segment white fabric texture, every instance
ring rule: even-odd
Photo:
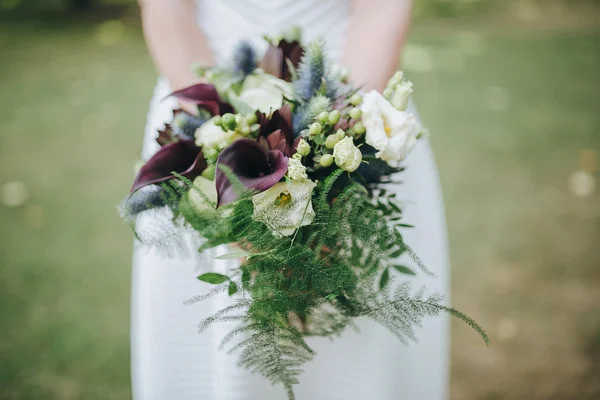
[[[188,244],[188,255],[165,256],[154,249],[135,244],[133,262],[131,339],[133,400],[282,400],[286,398],[283,389],[236,366],[237,357],[218,350],[220,341],[233,325],[219,324],[199,335],[196,325],[202,319],[229,304],[231,299],[224,294],[191,306],[182,305],[185,300],[206,292],[211,286],[195,278],[205,271],[223,272],[236,267],[235,261],[215,260],[214,256],[228,252],[225,246],[200,254],[195,249],[197,243],[191,234],[182,232]],[[315,359],[308,364],[295,389],[297,400],[441,400],[447,398],[449,358],[449,321],[447,315],[426,319],[422,327],[417,329],[418,343],[404,345],[384,328],[368,320],[358,320],[359,333],[349,328],[337,339],[309,338],[307,342],[317,353]],[[350,1],[327,0],[198,0],[198,23],[205,33],[218,62],[224,62],[239,39],[250,39],[259,46],[264,34],[278,34],[293,25],[302,26],[305,41],[321,37],[327,39],[329,52],[335,59],[340,58]],[[420,272],[413,278],[415,290],[426,284],[429,292],[449,293],[449,268],[446,229],[437,171],[429,143],[421,141],[405,162],[406,169],[394,179],[402,182],[392,187],[404,205],[405,221],[417,227],[404,230],[405,240],[438,277],[430,279]],[[163,80],[158,81],[150,107],[144,141],[143,158],[148,159],[158,148],[154,140],[158,131],[171,117],[175,102],[171,99],[163,100],[170,90]],[[152,223],[153,215],[141,216],[139,223]],[[413,265],[409,259],[403,259],[404,265]]]

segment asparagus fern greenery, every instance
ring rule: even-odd
[[[158,134],[161,149],[139,170],[130,195],[122,208],[122,214],[133,227],[138,241],[170,252],[179,251],[184,227],[202,238],[199,252],[224,244],[235,244],[235,250],[218,258],[245,259],[239,266],[225,275],[210,271],[197,278],[214,285],[212,290],[186,301],[190,306],[214,296],[232,296],[233,303],[198,323],[200,333],[218,322],[234,322],[238,325],[222,339],[221,348],[238,355],[240,365],[284,386],[291,400],[304,364],[316,355],[303,339],[308,336],[337,336],[359,317],[366,317],[384,326],[404,343],[417,339],[417,330],[424,318],[445,312],[466,322],[488,343],[486,332],[465,314],[444,305],[442,294],[426,295],[424,287],[413,291],[409,282],[397,279],[401,275],[432,274],[402,238],[402,229],[411,227],[403,223],[401,208],[393,193],[381,186],[402,170],[399,163],[421,137],[421,130],[413,115],[406,111],[406,100],[413,88],[398,72],[381,95],[373,91],[363,96],[339,74],[333,74],[321,42],[312,43],[304,50],[295,38],[272,42],[260,64],[248,43],[236,47],[232,68],[201,69],[203,76],[213,84],[199,84],[172,94],[199,106],[198,116],[175,111],[174,121]],[[152,224],[136,225],[138,214],[153,214]],[[397,262],[401,256],[408,256],[420,271],[415,271]]]

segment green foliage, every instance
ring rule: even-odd
[[[208,283],[215,284],[220,284],[228,280],[229,278],[225,275],[224,275],[217,273],[212,272],[208,272],[201,275],[197,277],[197,279]]]
[[[222,243],[237,243],[240,249],[218,257],[223,259],[246,258],[239,268],[225,275],[208,271],[197,278],[216,286],[206,294],[190,299],[186,304],[193,304],[215,295],[226,294],[235,295],[233,304],[220,310],[199,323],[200,333],[216,322],[237,322],[238,326],[223,339],[220,347],[239,354],[240,365],[269,379],[272,383],[284,385],[290,399],[294,398],[293,387],[297,382],[303,365],[315,356],[304,340],[305,336],[332,336],[340,334],[356,317],[368,317],[386,327],[404,342],[415,339],[414,327],[419,326],[424,317],[446,312],[461,319],[473,327],[488,342],[485,333],[475,322],[459,312],[444,306],[440,295],[424,296],[424,288],[412,295],[409,283],[395,284],[394,273],[415,274],[410,269],[393,262],[401,255],[408,254],[423,271],[427,270],[404,242],[398,228],[402,210],[394,203],[394,196],[380,189],[369,191],[338,168],[322,179],[311,197],[316,217],[311,225],[299,228],[290,236],[279,235],[271,226],[257,220],[251,195],[228,169],[223,169],[242,198],[226,207],[215,208],[214,204],[201,211],[196,210],[185,193],[174,210],[171,222],[184,219],[206,239],[201,250]],[[179,184],[170,186],[174,192],[198,190],[189,180],[179,176]],[[310,199],[293,199],[303,204]]]

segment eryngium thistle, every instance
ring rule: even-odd
[[[306,101],[320,90],[325,80],[327,71],[326,60],[324,52],[324,44],[320,41],[315,41],[310,44],[303,57],[298,69],[298,78],[294,85],[295,92],[299,98]]]
[[[211,118],[210,114],[205,110],[200,109],[198,115],[192,115],[184,111],[176,112],[174,116],[172,127],[173,133],[183,139],[193,139],[195,131],[203,124]]]
[[[257,65],[257,56],[255,51],[253,47],[247,41],[241,41],[235,48],[233,54],[233,66],[235,72],[244,75],[249,75],[256,69]]]

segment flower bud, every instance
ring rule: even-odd
[[[315,135],[321,134],[322,127],[320,123],[314,122],[310,127],[310,131],[309,129],[310,135],[316,136]]]
[[[334,125],[338,123],[341,117],[341,114],[339,110],[333,110],[333,111],[329,113],[329,117],[328,120],[329,124]]]
[[[300,153],[296,152],[292,157],[293,159],[301,161],[300,160],[302,159],[302,155]]]
[[[354,124],[353,129],[356,134],[361,135],[365,133],[366,131],[366,129],[363,123],[359,121]]]
[[[394,75],[392,76],[388,82],[387,87],[394,87],[397,85],[401,84],[404,78],[403,72],[401,71],[396,71]]]
[[[216,165],[208,165],[206,169],[203,171],[201,175],[205,178],[207,179],[214,180],[216,167],[214,166]]]
[[[360,94],[356,93],[350,97],[350,104],[355,105],[355,106],[360,105],[362,101],[362,97]]]
[[[332,149],[342,138],[337,134],[328,135],[325,141],[325,146],[330,149]]]
[[[317,118],[321,123],[327,123],[329,118],[329,116],[328,112],[324,111],[320,113],[319,114]]]
[[[362,115],[362,111],[360,108],[356,107],[351,109],[349,114],[351,118],[355,119],[359,119]]]
[[[346,132],[344,130],[340,129],[338,129],[335,133],[336,136],[337,134],[338,139],[341,140],[345,138],[346,136]]]
[[[360,150],[355,146],[351,137],[347,137],[337,143],[334,147],[333,155],[336,163],[339,167],[346,171],[350,172],[354,172],[360,165],[362,161],[362,154]]]
[[[405,111],[408,105],[409,98],[413,91],[413,84],[407,81],[406,82],[402,82],[395,87],[395,91],[390,100],[391,104],[397,109],[401,111]]]
[[[301,139],[298,144],[296,149],[297,153],[295,154],[300,154],[300,156],[306,156],[310,153],[311,149],[309,144],[303,139]]]
[[[213,123],[218,126],[221,126],[222,120],[221,116],[219,115],[217,115],[213,117]]]
[[[234,130],[236,124],[235,117],[232,113],[227,113],[222,116],[221,121],[222,128]]]
[[[389,100],[393,94],[393,90],[390,87],[386,87],[382,94],[385,98]]]
[[[241,128],[241,134],[244,136],[249,136],[251,134],[251,130],[249,126],[245,126]]]
[[[325,154],[321,157],[320,161],[320,165],[324,167],[329,167],[333,162],[333,156],[330,154]]]

